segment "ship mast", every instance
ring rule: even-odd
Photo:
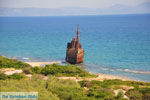
[[[78,23],[76,34],[76,38],[77,40],[75,41],[79,42],[79,25]]]
[[[77,27],[75,40],[76,45],[76,49],[80,48],[79,47],[79,25],[78,23]]]
[[[67,43],[66,59],[66,61],[72,64],[76,64],[83,63],[84,53],[84,49],[83,51],[82,46],[79,42],[79,33],[80,33],[79,29],[79,25],[77,25],[77,29],[75,31],[75,38],[72,38],[72,41]]]

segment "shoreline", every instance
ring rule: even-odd
[[[103,80],[108,79],[112,80],[117,79],[124,81],[137,81],[139,80],[135,80],[128,77],[119,76],[115,75],[104,74],[102,73],[98,73],[98,78],[103,79]]]
[[[116,74],[116,75],[109,73],[111,74],[107,73],[106,74],[104,73],[98,73],[90,72],[90,71],[86,69],[89,73],[96,75],[98,75],[98,76],[97,80],[112,79],[126,80],[133,81],[148,82],[150,82],[149,80],[135,79],[137,78],[127,76],[123,76]],[[29,58],[25,58],[23,59],[27,59],[27,60],[22,62],[27,63],[33,67],[35,66],[39,66],[44,67],[45,65],[52,64],[60,64],[64,65],[64,62],[62,61],[33,61],[35,60],[31,61],[28,61],[28,59],[31,59]],[[142,71],[137,71],[139,72],[135,71],[137,72],[134,71],[133,73],[140,74],[150,75],[150,72],[146,72],[146,73]],[[128,72],[132,73],[133,72],[129,70],[126,70],[126,72]],[[9,58],[12,59],[14,58]],[[6,57],[5,55],[4,57]],[[92,80],[91,78],[90,80]]]
[[[100,73],[97,74],[89,72],[90,73],[96,75],[98,75],[98,77],[94,78],[87,78],[87,80],[98,80],[102,81],[106,79],[106,80],[110,80],[117,79],[124,81],[137,81],[139,80],[135,80],[128,77],[124,77],[115,75],[112,75]],[[43,67],[48,64],[62,64],[62,62],[60,61],[52,61],[48,62],[24,62],[30,64],[32,67],[37,66],[43,66]],[[72,78],[77,80],[79,80],[74,77],[70,78],[72,77],[59,77],[62,79],[72,79]]]
[[[32,66],[32,67],[37,66],[44,66],[50,64],[61,64],[63,62],[59,61],[48,61],[50,62],[46,61],[48,62],[24,62],[26,63]]]

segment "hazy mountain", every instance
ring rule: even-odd
[[[0,16],[64,16],[71,15],[69,16],[80,15],[95,15],[112,14],[133,14],[146,13],[150,13],[150,2],[149,2],[136,6],[133,7],[121,5],[116,5],[106,8],[97,9],[85,8],[73,8],[69,7],[63,8],[0,8]]]

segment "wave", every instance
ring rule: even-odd
[[[85,64],[81,66],[84,68],[96,68],[94,69],[100,68],[100,69],[105,71],[109,71],[116,72],[114,71],[121,72],[133,73],[140,74],[145,74],[150,75],[150,71],[138,70],[127,69],[126,67],[126,69],[120,68],[113,68],[101,66],[97,65],[89,64]]]
[[[129,72],[141,74],[150,74],[150,71],[142,71],[134,70],[124,69],[125,72]]]
[[[150,74],[150,71],[141,71],[137,70],[125,69],[117,69],[111,68],[101,67],[102,70],[117,71],[123,72],[127,72],[139,74]]]
[[[22,59],[27,60],[30,58],[23,57]]]

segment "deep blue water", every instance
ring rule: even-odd
[[[12,58],[17,58],[21,60],[24,58],[30,58],[27,60],[34,61],[53,61],[51,60],[58,61],[64,61],[66,52],[66,45],[75,35],[75,30],[78,23],[80,26],[80,31],[82,32],[80,35],[80,41],[82,44],[85,51],[85,56],[83,68],[84,66],[88,71],[96,73],[103,73],[124,76],[139,80],[150,81],[150,20],[150,15],[146,14],[142,15],[114,15],[92,16],[76,16],[44,17],[0,17],[0,54]]]

